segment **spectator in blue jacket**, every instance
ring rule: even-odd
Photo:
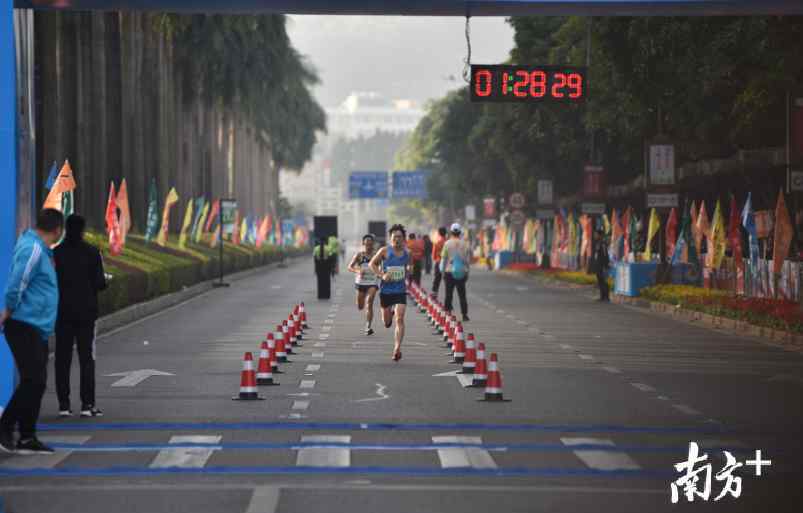
[[[49,454],[54,451],[36,438],[36,424],[38,420],[42,398],[46,388],[48,353],[48,337],[53,333],[58,311],[59,294],[51,247],[61,239],[64,221],[62,213],[53,209],[44,209],[38,214],[35,229],[27,230],[18,240],[14,249],[11,270],[5,294],[5,308],[0,317],[0,323],[19,372],[19,383],[0,419],[0,450],[22,454]],[[18,425],[20,436],[15,447],[13,441],[13,434]]]

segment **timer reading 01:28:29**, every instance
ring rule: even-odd
[[[586,69],[578,67],[550,66],[487,65],[471,65],[470,95],[471,101],[478,102],[488,101],[493,102],[583,102],[587,95]]]

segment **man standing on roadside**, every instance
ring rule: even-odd
[[[432,289],[432,295],[437,299],[439,288],[442,280],[441,259],[442,252],[446,241],[447,231],[443,226],[438,229],[439,237],[436,243],[433,245],[432,256],[435,268]]]
[[[24,454],[50,454],[55,452],[36,438],[36,425],[40,411],[42,398],[46,388],[48,353],[48,337],[52,334],[57,317],[59,296],[56,273],[52,261],[53,253],[50,247],[61,238],[64,220],[62,213],[53,209],[43,209],[37,216],[35,229],[27,230],[18,240],[14,249],[10,274],[4,297],[6,306],[0,317],[0,323],[19,372],[19,383],[0,419],[0,451]],[[15,447],[13,441],[14,431],[19,426],[20,437]]]
[[[101,255],[98,249],[84,241],[85,219],[81,216],[74,214],[67,218],[65,240],[54,250],[60,296],[56,329],[56,344],[55,365],[59,415],[66,418],[72,415],[70,403],[70,371],[74,345],[77,345],[80,367],[80,395],[82,407],[80,413],[81,417],[95,417],[104,415],[95,402],[95,323],[98,316],[98,292],[107,288]]]
[[[467,243],[461,239],[462,227],[457,223],[453,223],[450,228],[451,236],[443,247],[442,256],[442,263],[446,288],[445,308],[450,314],[453,309],[453,297],[454,289],[457,288],[461,309],[462,319],[465,323],[470,320],[467,313],[466,283],[468,279],[470,260],[470,249]]]

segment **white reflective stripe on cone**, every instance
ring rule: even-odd
[[[255,393],[257,392],[257,388],[255,387],[240,387],[240,393]]]

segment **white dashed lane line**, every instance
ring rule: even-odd
[[[701,415],[701,412],[698,411],[691,407],[684,404],[673,404],[672,407],[681,412],[690,415]]]
[[[631,385],[632,386],[639,390],[643,392],[655,392],[655,388],[649,385],[642,383],[630,383]]]

